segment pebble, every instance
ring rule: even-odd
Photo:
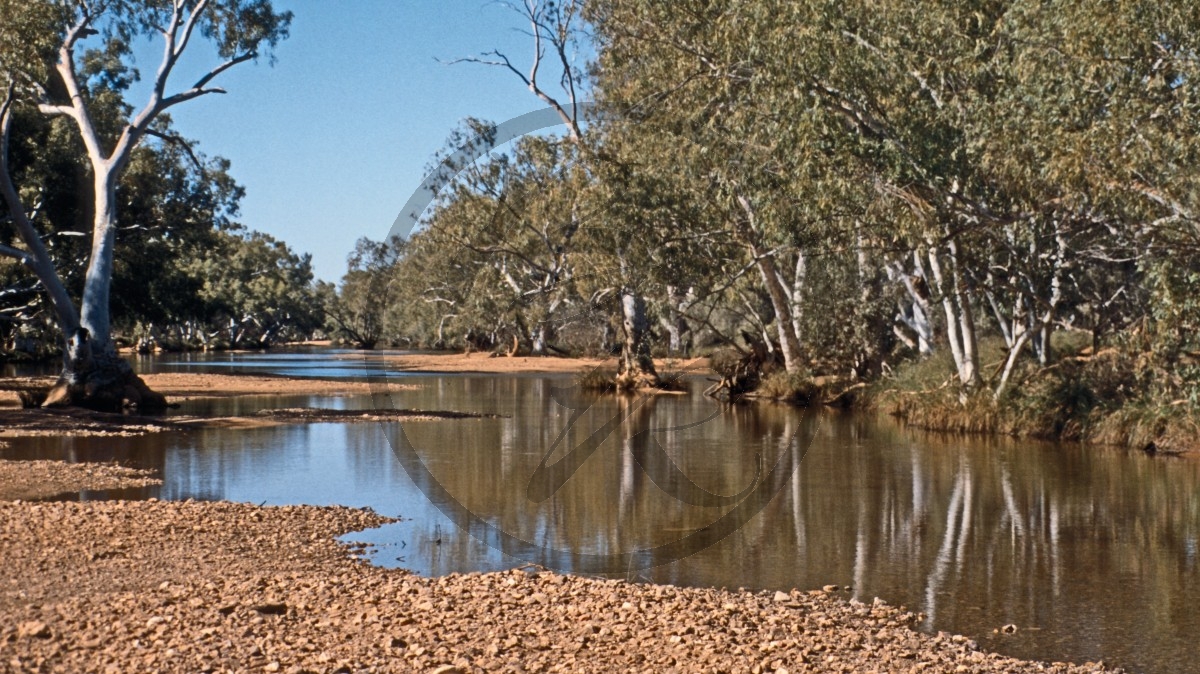
[[[19,624],[17,633],[19,638],[32,638],[47,639],[52,636],[49,628],[46,623],[39,621],[28,621]]]

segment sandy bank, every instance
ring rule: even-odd
[[[173,402],[201,398],[222,398],[251,395],[344,395],[367,394],[371,393],[371,384],[366,382],[282,377],[196,373],[162,373],[143,375],[143,380],[154,390],[164,394]],[[55,383],[55,377],[18,377],[0,379],[0,406],[20,406],[18,392],[29,390],[47,390]],[[389,389],[396,390],[404,385],[388,383]]]
[[[581,371],[600,368],[616,371],[617,359],[600,359],[553,357],[517,357],[494,356],[488,352],[464,353],[431,353],[395,354],[364,352],[362,355],[348,354],[341,357],[350,360],[368,359],[373,362],[384,362],[390,367],[404,371],[443,373],[484,373],[507,374],[537,373],[552,374],[575,374]],[[688,374],[710,374],[707,358],[691,359],[659,359],[655,361],[657,370],[663,375],[684,371]]]
[[[267,508],[231,503],[93,502],[0,505],[0,672],[162,671],[361,672],[721,671],[736,672],[1092,672],[1101,667],[1033,664],[979,651],[965,638],[914,632],[914,616],[891,606],[854,604],[827,592],[735,592],[655,586],[524,571],[427,579],[399,571],[374,568],[354,558],[332,537],[385,522],[378,514],[346,508],[287,507]]]
[[[104,413],[77,408],[26,409],[11,407],[0,407],[0,438],[9,438],[39,436],[74,436],[127,437],[183,428],[179,424],[159,417]]]
[[[197,373],[162,373],[143,376],[143,380],[153,389],[162,393],[172,399],[219,398],[254,395],[354,395],[371,393],[371,383],[338,380]],[[388,384],[392,389],[399,386]]]
[[[272,420],[260,417],[205,419],[190,417],[103,413],[74,408],[25,410],[20,407],[19,391],[46,390],[55,382],[53,377],[0,378],[0,437],[16,437],[61,435],[121,437],[188,428],[245,426],[252,427],[284,422],[318,421],[314,414],[307,418],[283,417]],[[194,399],[271,395],[318,395],[329,396],[370,394],[372,384],[364,382],[258,376],[191,373],[146,374],[143,378],[150,387],[164,394],[172,404]],[[391,413],[394,418],[417,420],[431,417],[397,409]],[[412,386],[389,383],[387,388],[392,391]]]

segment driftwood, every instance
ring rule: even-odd
[[[831,397],[827,397],[822,401],[825,406],[833,406],[838,404],[850,393],[857,390],[865,388],[868,384],[865,382],[860,382],[843,389],[842,391]]]

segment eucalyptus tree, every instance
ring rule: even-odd
[[[228,235],[241,229],[235,221],[243,191],[229,176],[227,160],[207,158],[187,145],[153,139],[136,147],[116,192],[122,206],[117,224],[120,246],[114,251],[112,313],[113,335],[136,339],[139,347],[183,348],[215,345],[226,326],[214,331],[210,325],[219,309],[205,298],[206,285],[221,276],[227,295],[236,293],[254,278],[240,279],[229,273],[228,264],[235,254]],[[27,107],[14,116],[8,156],[12,176],[38,207],[31,215],[58,276],[71,298],[78,297],[85,283],[91,198],[79,185],[89,180],[87,164],[81,160],[81,143],[63,119],[50,119]],[[12,292],[0,298],[0,314],[10,307],[22,321],[40,322],[40,316],[51,312],[36,280],[27,270],[12,281]],[[16,231],[0,225],[0,245],[18,244]],[[43,335],[50,353],[58,340],[56,328]]]
[[[390,306],[399,298],[396,289],[396,267],[406,248],[406,241],[399,237],[377,242],[361,237],[348,258],[348,271],[342,278],[338,289],[326,302],[323,310],[330,333],[346,339],[360,349],[372,349],[385,337],[388,328],[386,324]]]
[[[494,346],[502,329],[503,319],[494,311],[488,294],[476,292],[476,280],[481,259],[471,252],[444,245],[430,229],[424,228],[413,233],[405,243],[403,255],[398,258],[393,274],[396,282],[395,301],[391,307],[395,322],[387,335],[392,339],[442,348],[454,343],[454,330],[469,346]]]
[[[798,84],[796,64],[771,62],[793,57],[790,33],[805,27],[789,22],[788,7],[770,3],[753,4],[688,2],[671,5],[618,1],[592,3],[589,18],[596,25],[600,48],[597,82],[598,97],[609,116],[623,120],[610,125],[614,132],[628,136],[630,145],[650,147],[657,153],[639,166],[638,171],[657,173],[685,201],[707,204],[705,217],[696,221],[690,235],[717,245],[715,260],[726,257],[725,246],[732,244],[741,249],[741,263],[728,265],[728,282],[753,271],[770,302],[774,329],[786,370],[799,373],[807,364],[802,345],[803,303],[808,256],[828,240],[844,240],[864,207],[854,192],[864,173],[851,167],[840,175],[833,169],[844,166],[837,146],[828,143],[827,121]]]
[[[583,105],[590,85],[582,55],[590,49],[584,0],[523,0],[519,3],[508,4],[528,26],[528,33],[532,40],[531,58],[526,69],[519,68],[507,54],[494,50],[481,56],[459,60],[499,67],[510,72],[535,96],[554,110],[567,128],[567,140],[576,148],[571,171],[584,175],[594,170],[596,140],[584,132],[588,122]],[[618,364],[618,383],[623,387],[656,386],[660,383],[650,352],[650,322],[645,294],[637,269],[632,265],[619,263],[605,267],[617,274],[612,277],[615,302],[623,334],[622,357]],[[590,308],[580,308],[585,314],[596,309],[610,288],[601,288],[589,299]],[[557,87],[545,85],[548,70],[557,81]],[[581,218],[578,212],[570,214],[577,221]],[[621,246],[616,252],[624,251],[628,246]],[[603,226],[611,226],[616,223],[605,222]]]
[[[265,348],[288,338],[305,337],[321,324],[324,318],[314,292],[311,254],[296,254],[287,244],[261,232],[249,231],[224,231],[216,234],[210,247],[187,262],[185,267],[199,286],[195,296],[202,305],[201,321],[208,332],[205,340],[234,348]]]
[[[1153,330],[1177,309],[1187,312],[1188,276],[1194,277],[1197,255],[1197,198],[1200,176],[1194,169],[1200,156],[1200,97],[1197,93],[1200,11],[1190,3],[1131,2],[1108,7],[1065,1],[1044,4],[1014,3],[999,33],[1007,56],[996,69],[1007,85],[997,91],[995,109],[978,119],[980,146],[992,172],[1029,204],[1030,224],[1052,233],[1057,242],[1023,251],[1023,261],[1046,260],[1040,291],[1025,293],[1049,327],[1080,305],[1097,343],[1103,331],[1119,327],[1139,315],[1138,304]],[[1169,277],[1181,282],[1160,286],[1155,280]],[[1183,340],[1167,351],[1186,350]],[[1072,303],[1057,300],[1066,294]]]
[[[522,338],[532,353],[542,356],[553,343],[557,324],[579,308],[573,288],[580,222],[584,217],[579,202],[582,174],[577,165],[578,145],[551,138],[530,137],[518,140],[510,156],[498,157],[482,172],[474,174],[466,191],[459,192],[457,198],[473,201],[472,216],[455,221],[445,216],[439,231],[455,245],[485,258],[501,291],[501,303],[512,307]]]
[[[210,94],[225,93],[213,81],[231,68],[254,59],[286,37],[292,14],[276,12],[268,0],[85,0],[77,2],[36,0],[11,8],[22,25],[35,21],[39,40],[52,46],[50,65],[34,63],[46,70],[9,68],[24,87],[9,86],[3,109],[5,144],[10,130],[13,105],[32,101],[43,114],[68,118],[81,139],[92,181],[91,243],[80,310],[75,310],[5,165],[0,185],[25,248],[3,250],[29,262],[52,299],[63,333],[69,337],[63,377],[48,401],[119,407],[126,398],[145,407],[162,405],[163,399],[146,388],[117,355],[112,343],[110,302],[119,213],[116,189],[137,148],[148,137],[157,136],[173,143],[180,139],[165,133],[165,113],[172,107]],[[149,35],[162,38],[162,55],[143,105],[135,108],[125,97],[137,72],[130,67],[132,43]],[[203,40],[215,47],[218,63],[189,86],[172,90],[172,76],[191,44]],[[117,114],[98,114],[115,108]]]
[[[665,136],[631,133],[626,125],[638,123],[613,114],[592,123],[590,132],[595,147],[585,199],[592,216],[587,219],[580,263],[590,271],[580,282],[581,293],[597,304],[611,299],[627,303],[634,296],[649,305],[643,311],[655,318],[665,334],[667,351],[673,356],[686,355],[686,345],[703,332],[719,332],[712,322],[712,314],[730,288],[719,270],[735,264],[736,252],[720,226],[710,226],[713,208],[705,199],[695,199],[678,188],[676,178],[660,170],[661,163],[672,155],[675,140]],[[649,340],[650,321],[642,320],[642,337],[626,329],[622,359],[650,361]],[[630,372],[637,372],[636,362],[622,363]],[[638,313],[621,311],[626,322]],[[622,289],[636,289],[636,293],[617,292]]]

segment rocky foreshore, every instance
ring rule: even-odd
[[[104,463],[69,463],[58,461],[18,461],[0,460],[0,500],[25,500],[44,499],[85,491],[103,491],[134,488],[163,484],[152,472]]]
[[[220,502],[114,502],[0,503],[0,671],[7,672],[508,672],[1095,672],[1103,667],[1027,662],[980,651],[965,637],[917,633],[914,614],[881,603],[860,604],[826,591],[745,592],[637,584],[525,570],[431,578],[371,566],[334,537],[389,521],[373,512],[340,507],[266,507]]]

